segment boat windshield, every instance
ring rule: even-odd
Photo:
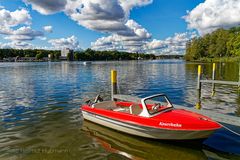
[[[170,108],[173,108],[173,106],[169,100],[166,95],[161,95],[163,94],[159,95],[158,95],[146,98],[144,101],[145,104],[150,115],[151,115],[161,112]]]

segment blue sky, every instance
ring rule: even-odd
[[[183,18],[182,17],[186,15],[187,10],[191,10],[196,7],[199,3],[203,2],[203,0],[154,0],[153,3],[147,6],[139,8],[133,9],[130,16],[140,24],[142,24],[148,31],[152,33],[154,38],[160,39],[164,39],[170,36],[174,36],[174,33],[179,33],[186,32],[187,30],[187,24]]]
[[[0,21],[1,26],[0,31],[0,48],[30,48],[59,49],[68,47],[75,49],[83,49],[90,48],[98,50],[117,50],[133,52],[140,52],[160,54],[184,54],[185,44],[191,38],[209,33],[219,28],[228,28],[237,25],[240,21],[240,19],[232,14],[239,15],[240,9],[235,6],[240,6],[240,2],[232,0],[142,0],[129,1],[121,0],[53,0],[50,2],[47,0],[13,0],[9,1],[5,0],[0,0]],[[226,14],[231,18],[226,22]]]

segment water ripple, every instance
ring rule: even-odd
[[[110,99],[110,70],[115,68],[118,72],[119,91],[123,94],[136,95],[142,97],[159,93],[165,93],[172,99],[173,103],[184,105],[191,107],[196,103],[196,72],[197,64],[189,64],[182,61],[176,61],[162,60],[159,61],[93,62],[92,65],[85,66],[80,62],[75,62],[71,63],[67,62],[21,63],[0,63],[0,70],[0,159],[8,160],[56,159],[146,159],[166,158],[166,154],[174,159],[176,155],[168,152],[175,152],[179,159],[207,159],[203,152],[201,152],[201,148],[193,149],[190,147],[178,146],[145,140],[140,139],[107,130],[100,132],[103,128],[95,129],[82,130],[83,120],[79,107],[86,98],[93,98],[99,93],[106,99]],[[216,86],[216,97],[210,97],[211,86],[207,85],[203,85],[203,108],[226,114],[240,115],[240,100],[237,88],[221,85]],[[229,141],[224,144],[232,149],[239,144],[237,138],[222,130],[212,137],[209,145],[214,148],[216,144],[213,141],[219,138]],[[218,73],[217,76],[229,80],[236,81],[239,77],[229,75],[226,70],[224,74]],[[210,65],[205,64],[204,77],[211,77]],[[230,66],[235,64],[226,64],[223,68],[228,69],[228,65]],[[152,148],[153,153],[147,151]],[[110,135],[104,135],[110,132]],[[137,144],[143,144],[139,147]]]

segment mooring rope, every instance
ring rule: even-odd
[[[122,94],[121,93],[120,85],[117,83],[118,94]]]
[[[219,125],[220,125],[225,129],[238,136],[240,136],[240,133],[236,132],[229,128],[219,123]]]

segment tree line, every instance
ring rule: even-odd
[[[191,40],[186,44],[186,50],[185,59],[190,61],[193,60],[200,60],[206,58],[211,58],[232,57],[240,57],[240,27],[233,27],[235,28],[227,29],[219,29],[209,34],[207,34],[202,37],[198,37]]]
[[[72,53],[74,55],[67,54],[67,59],[69,60],[71,56],[73,56],[74,60],[83,61],[105,60],[128,60],[147,59],[155,59],[156,57],[155,55],[151,54],[134,53],[115,51],[97,51],[90,49],[88,49],[84,51],[76,51]],[[22,50],[24,49],[0,49],[0,60],[11,57],[35,57],[39,60],[50,55],[50,59],[54,61],[55,60],[60,60],[61,55],[61,51],[59,50],[52,50],[32,49],[28,49]]]
[[[54,56],[58,60],[61,55],[61,51],[57,50],[51,50],[35,49],[23,49],[25,50],[21,49],[0,49],[0,60],[5,59],[3,58],[20,57],[36,57],[36,59],[41,59],[45,57],[48,57],[49,53],[53,58]]]
[[[86,61],[93,60],[129,60],[146,59],[155,59],[156,57],[156,56],[152,54],[134,53],[125,52],[115,51],[97,51],[90,49],[88,49],[84,51],[78,51],[74,52],[74,59],[77,60],[82,60]]]

